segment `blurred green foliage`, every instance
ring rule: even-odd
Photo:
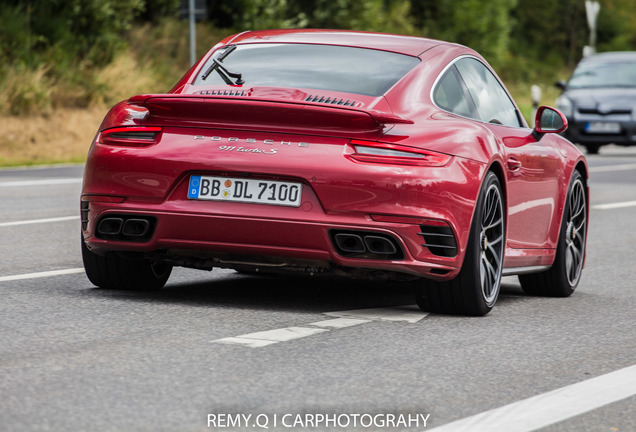
[[[467,45],[479,51],[500,73],[505,80],[522,83],[538,80],[553,80],[577,63],[589,37],[583,0],[231,0],[206,0],[207,20],[199,25],[209,28],[208,35],[226,34],[252,29],[283,28],[318,28],[349,29],[407,34],[443,39]],[[113,61],[118,54],[127,49],[143,60],[144,65],[155,65],[162,79],[176,81],[187,67],[187,57],[181,53],[187,50],[187,24],[177,21],[181,0],[3,0],[0,6],[0,114],[23,114],[46,110],[54,104],[84,106],[110,90],[96,77],[98,72]],[[602,0],[598,26],[598,50],[636,50],[636,0]],[[147,29],[148,39],[139,39],[138,28]],[[199,50],[203,52],[218,40],[207,40]],[[166,53],[173,53],[176,61],[170,61]]]

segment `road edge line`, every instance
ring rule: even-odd
[[[49,271],[32,273],[23,274],[6,276],[0,276],[0,282],[4,282],[22,280],[51,277],[56,276],[73,274],[84,273],[84,268],[72,268],[70,269],[66,269]]]

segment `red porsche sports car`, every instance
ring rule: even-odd
[[[518,274],[524,291],[532,295],[569,296],[577,286],[584,265],[588,211],[588,168],[583,154],[558,134],[568,126],[565,117],[555,109],[541,106],[531,129],[496,74],[479,53],[457,44],[416,37],[360,32],[312,30],[271,30],[240,33],[220,41],[168,93],[135,96],[114,106],[104,119],[88,154],[81,199],[82,247],[85,270],[92,283],[105,289],[161,289],[175,265],[200,269],[229,268],[241,271],[295,272],[416,281],[416,299],[422,309],[440,313],[483,315],[489,312],[499,296],[501,276]]]

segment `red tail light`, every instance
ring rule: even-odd
[[[162,129],[161,127],[118,127],[105,130],[100,133],[98,138],[98,142],[106,145],[144,147],[156,144],[159,140]]]
[[[351,140],[346,153],[346,157],[358,162],[386,164],[408,165],[415,166],[441,167],[446,165],[453,157],[446,154],[434,152],[413,147],[379,142],[356,140]]]

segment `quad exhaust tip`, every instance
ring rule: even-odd
[[[369,232],[347,232],[339,231],[337,232],[332,232],[332,237],[335,247],[339,254],[347,257],[358,258],[383,259],[399,259],[403,258],[403,254],[396,240],[388,235]]]
[[[366,251],[364,242],[361,236],[355,234],[343,233],[339,233],[335,235],[335,240],[338,248],[344,252],[356,254],[363,253]]]
[[[141,237],[145,236],[148,232],[150,228],[150,222],[145,219],[131,219],[133,218],[125,220],[122,230],[122,235],[129,237]]]
[[[96,231],[100,234],[105,235],[120,235],[122,228],[124,222],[122,218],[116,217],[108,217],[110,218],[105,218],[101,220]]]
[[[397,251],[396,247],[392,241],[387,238],[373,235],[365,235],[364,238],[364,242],[368,251],[372,253],[379,254],[391,255],[396,253]]]
[[[155,219],[150,217],[116,216],[108,216],[101,219],[97,226],[96,233],[98,237],[105,239],[113,240],[144,241],[150,238],[154,229]]]

